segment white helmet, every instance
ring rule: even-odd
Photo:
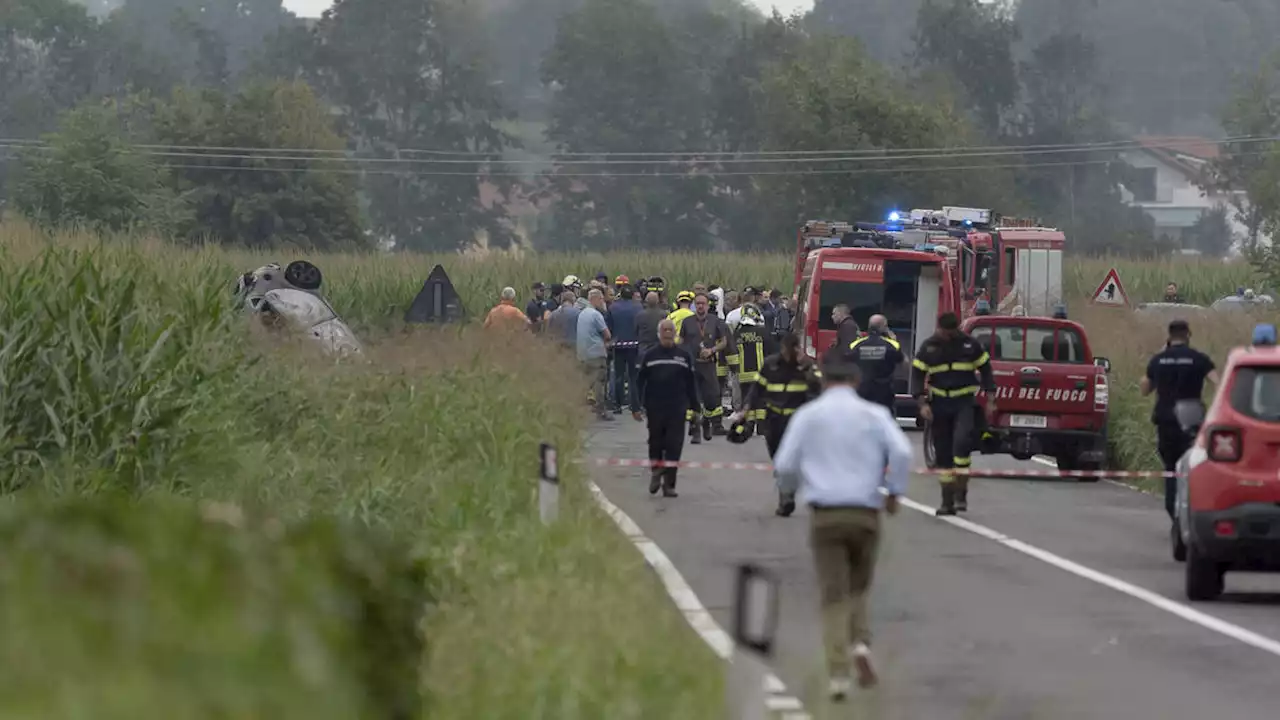
[[[575,275],[569,274],[563,279],[562,284],[566,289],[575,288],[581,288],[582,284],[579,278]]]

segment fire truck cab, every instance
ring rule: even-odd
[[[1066,235],[1056,228],[1044,227],[1034,221],[1000,217],[987,209],[945,206],[940,210],[912,210],[908,221],[910,227],[933,228],[964,232],[963,236],[940,240],[951,249],[951,263],[961,289],[961,307],[964,317],[971,315],[978,299],[986,298],[994,313],[1008,315],[1021,306],[1024,315],[1049,317],[1063,300],[1062,285],[1062,259]]]
[[[885,224],[809,221],[800,232],[796,264],[795,316],[791,328],[801,336],[803,353],[817,361],[834,345],[837,334],[831,311],[837,304],[847,304],[859,326],[865,328],[872,314],[885,314],[890,328],[909,360],[922,340],[935,332],[937,317],[943,312],[958,312],[960,295],[945,249],[928,244],[919,233],[903,234],[902,228]],[[895,382],[898,416],[917,417],[914,401],[908,393],[909,366],[904,363]]]

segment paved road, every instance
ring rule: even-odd
[[[890,521],[871,605],[882,687],[844,708],[829,708],[824,700],[816,583],[806,542],[807,514],[802,510],[790,519],[775,518],[772,479],[766,472],[681,471],[678,500],[648,496],[646,468],[596,468],[594,476],[601,489],[662,548],[723,627],[729,628],[734,563],[750,559],[773,570],[782,579],[782,614],[776,672],[817,718],[1042,719],[1060,718],[1261,719],[1280,716],[1275,684],[1280,678],[1280,657],[1017,551],[990,539],[906,508]],[[969,520],[1271,639],[1280,641],[1280,576],[1227,575],[1227,595],[1218,603],[1190,605],[1182,594],[1182,566],[1170,558],[1162,500],[1107,483],[1079,484],[1070,480],[971,480]],[[588,443],[592,457],[645,458],[643,427],[626,416],[594,428]],[[719,439],[686,449],[686,460],[768,462],[762,439],[740,447]],[[913,475],[908,497],[931,506],[937,502],[936,480]],[[1046,470],[1044,465],[993,457],[975,459],[975,467]],[[920,466],[919,433],[911,431]]]

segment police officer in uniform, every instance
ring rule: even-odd
[[[1206,355],[1190,347],[1191,330],[1185,320],[1173,320],[1168,326],[1168,339],[1165,349],[1153,356],[1140,383],[1141,394],[1146,397],[1155,391],[1157,398],[1151,418],[1157,432],[1157,448],[1166,472],[1175,472],[1177,462],[1193,442],[1193,437],[1183,429],[1174,410],[1180,402],[1200,403],[1206,378],[1216,385],[1219,380],[1213,361]],[[1176,495],[1176,478],[1168,475],[1165,479],[1165,506],[1170,518],[1174,518],[1174,506]]]
[[[675,343],[676,333],[674,322],[667,318],[659,322],[658,331],[659,342],[641,357],[637,380],[638,397],[644,408],[648,424],[649,459],[653,461],[678,462],[681,457],[688,411],[701,409],[693,360],[689,353]],[[661,486],[664,497],[676,497],[677,467],[655,467],[651,469],[649,492],[655,495]],[[641,420],[641,413],[634,413],[635,420]]]
[[[782,338],[780,353],[765,358],[755,383],[749,387],[743,409],[734,414],[730,421],[734,425],[747,419],[754,419],[763,432],[770,458],[776,453],[791,418],[800,407],[821,393],[821,374],[808,359],[801,355],[799,335],[789,333]],[[776,514],[783,517],[791,516],[795,509],[795,494],[780,491]]]
[[[725,435],[723,423],[724,412],[716,369],[718,354],[728,348],[729,340],[727,328],[721,319],[709,312],[709,300],[706,294],[697,294],[694,300],[695,313],[678,321],[672,320],[678,323],[677,342],[693,356],[695,361],[695,371],[698,376],[702,408],[701,426],[702,438],[709,441],[713,435]],[[692,444],[699,444],[697,417],[690,414]]]
[[[889,334],[886,316],[876,314],[869,319],[867,333],[853,341],[849,347],[848,357],[856,363],[861,373],[862,379],[858,387],[859,394],[865,399],[888,408],[892,416],[896,417],[894,405],[895,399],[893,384],[895,372],[905,358],[899,342]]]
[[[967,509],[968,475],[971,459],[977,392],[981,389],[986,391],[988,399],[986,410],[989,420],[995,413],[995,385],[989,355],[978,342],[959,330],[959,318],[949,311],[938,318],[938,331],[921,344],[912,363],[910,391],[919,403],[921,417],[931,424],[932,438],[940,474],[942,503],[935,513],[939,516],[948,516]],[[980,373],[981,385],[975,380],[975,373]]]

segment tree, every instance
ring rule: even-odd
[[[1243,244],[1245,251],[1256,250],[1262,233],[1279,238],[1280,228],[1280,143],[1258,139],[1280,137],[1280,54],[1276,54],[1271,60],[1249,76],[1238,87],[1238,94],[1225,111],[1222,121],[1228,135],[1240,139],[1222,144],[1219,158],[1210,165],[1206,184],[1211,188],[1227,194],[1237,218],[1247,229]]]
[[[924,0],[815,0],[814,8],[808,18],[809,27],[816,32],[833,32],[857,38],[862,43],[870,57],[882,63],[897,66],[911,59],[913,52],[913,35]]]
[[[556,242],[564,247],[579,247],[589,242],[596,247],[700,247],[711,241],[715,220],[710,207],[714,167],[674,153],[695,153],[711,147],[709,79],[722,54],[707,49],[729,48],[733,29],[721,16],[694,12],[670,29],[652,6],[642,0],[589,0],[582,9],[565,17],[543,65],[544,80],[555,87],[546,135],[564,153],[654,153],[667,161],[633,154],[634,165],[564,165],[562,174],[553,175],[550,193],[556,197]],[[607,174],[606,168],[620,167],[616,174]]]
[[[153,125],[157,144],[193,148],[234,148],[220,151],[193,151],[175,159],[172,168],[177,188],[192,206],[195,220],[185,228],[185,235],[193,240],[207,236],[218,242],[264,247],[286,244],[311,249],[350,249],[367,245],[361,226],[354,179],[345,164],[330,158],[343,149],[343,140],[333,131],[330,114],[304,82],[252,82],[234,94],[216,89],[176,89],[169,101],[156,104]]]
[[[958,96],[962,106],[971,110],[988,136],[994,138],[1001,136],[1004,115],[1018,99],[1019,89],[1013,46],[1019,36],[1017,26],[1001,6],[976,0],[926,0],[920,8],[914,38],[916,47],[915,58],[918,67],[938,75],[937,83],[956,82],[961,90]]]
[[[151,158],[135,150],[126,141],[117,116],[109,107],[87,106],[69,112],[62,117],[58,131],[44,137],[46,147],[34,147],[21,152],[19,179],[14,188],[14,205],[23,216],[46,228],[67,228],[80,227],[99,232],[121,231],[140,228],[167,232],[183,213],[181,204],[166,187],[164,173]]]
[[[510,117],[474,48],[484,47],[472,19],[442,0],[339,0],[321,19],[314,30],[314,64],[305,73],[335,109],[346,132],[361,153],[412,161],[370,168],[366,181],[373,225],[380,234],[397,242],[397,247],[424,250],[451,250],[471,246],[482,230],[491,245],[500,246],[512,242],[511,228],[500,207],[488,209],[481,205],[480,182],[491,179],[501,186],[494,161],[513,140],[496,123]]]
[[[1188,231],[1183,239],[1187,247],[1198,250],[1206,256],[1220,258],[1226,255],[1236,240],[1228,219],[1228,209],[1224,206],[1218,206],[1202,214]]]
[[[762,86],[760,114],[764,149],[793,151],[844,150],[874,151],[893,148],[962,146],[976,144],[973,129],[946,103],[902,93],[894,78],[867,57],[857,45],[818,38],[768,68]],[[1000,169],[951,169],[982,164],[982,160],[926,161],[870,156],[854,161],[787,165],[784,172],[764,172],[755,179],[752,200],[768,218],[759,232],[784,243],[807,218],[875,219],[894,207],[938,207],[962,197],[976,205],[1005,207],[1007,183]]]
[[[298,23],[296,17],[284,7],[282,0],[125,0],[107,21],[121,37],[129,39],[146,52],[168,63],[174,76],[187,84],[218,86],[241,80],[255,58],[263,49],[264,41],[281,29]]]

